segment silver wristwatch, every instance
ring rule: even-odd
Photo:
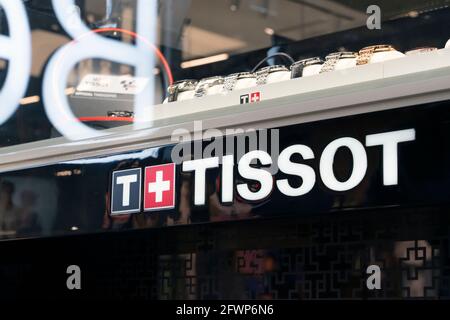
[[[224,82],[224,87],[225,91],[232,91],[234,88],[237,82],[237,80],[239,73],[233,73],[235,74],[231,74],[225,77]]]
[[[334,70],[336,65],[339,60],[344,59],[353,58],[353,59],[357,58],[357,54],[353,52],[336,52],[328,55],[326,57],[325,63],[323,64],[321,69],[320,72],[321,73],[329,72]]]
[[[282,71],[289,71],[286,66],[282,65],[273,65],[275,66],[271,66],[265,67],[256,72],[256,81],[257,85],[263,85],[267,83],[267,79],[269,75],[269,74]]]
[[[254,78],[256,77],[254,73],[248,72],[239,72],[241,73],[236,73],[226,76],[224,80],[224,87],[225,91],[233,91],[238,81],[238,80],[246,78]]]
[[[203,97],[207,92],[208,88],[218,85],[223,85],[224,83],[224,78],[219,76],[213,76],[215,77],[211,77],[200,80],[195,91],[195,97],[200,98],[198,97]]]
[[[195,90],[198,82],[199,81],[190,79],[188,80],[183,80],[175,82],[170,86],[169,86],[167,90],[168,96],[168,102],[172,102],[177,101],[179,93],[187,91]]]
[[[324,63],[323,62],[323,60],[319,57],[313,57],[311,58],[303,59],[293,63],[290,68],[291,72],[291,79],[303,77],[303,69],[308,66],[320,64]]]

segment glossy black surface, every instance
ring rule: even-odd
[[[38,236],[48,236],[77,233],[173,226],[172,225],[287,216],[303,216],[361,208],[422,205],[441,205],[449,203],[448,191],[450,187],[450,113],[447,101],[425,105],[285,127],[279,130],[280,151],[291,145],[302,144],[309,146],[314,151],[315,159],[303,160],[294,156],[292,160],[310,165],[316,173],[316,183],[313,189],[304,196],[288,197],[282,194],[275,188],[267,199],[256,203],[244,200],[236,195],[233,205],[222,205],[219,200],[219,169],[207,170],[206,206],[193,206],[193,173],[181,173],[181,166],[177,165],[176,196],[176,208],[169,210],[163,210],[144,213],[141,204],[141,213],[115,216],[110,216],[111,180],[113,171],[136,168],[171,162],[171,146],[142,150],[123,154],[87,159],[81,159],[49,166],[2,174],[0,178],[2,189],[0,215],[2,238]],[[366,147],[368,166],[366,176],[356,188],[343,192],[332,191],[323,184],[319,172],[319,160],[323,150],[331,141],[344,137],[352,137],[364,144],[366,135],[412,128],[416,130],[416,140],[398,144],[398,185],[384,186],[382,176],[382,147]],[[348,178],[353,167],[352,155],[343,147],[334,158],[334,168],[337,178],[344,181]],[[302,182],[298,179],[290,177],[289,182],[295,186]],[[277,179],[287,177],[279,172],[273,176]],[[237,177],[237,182],[243,180]]]
[[[43,299],[247,299],[396,299],[405,298],[448,299],[450,295],[449,205],[438,208],[427,207],[363,210],[341,214],[327,214],[300,218],[251,220],[195,225],[58,238],[0,242],[1,261],[0,266],[0,296],[3,300],[20,298]],[[374,264],[379,265],[382,273],[381,290],[366,290],[366,267]],[[81,268],[81,290],[67,290],[67,266],[75,264]]]
[[[292,144],[305,144],[311,147],[318,158],[328,142],[347,135],[363,142],[367,134],[412,128],[416,129],[416,140],[399,145],[399,181],[397,186],[384,186],[382,180],[381,149],[377,147],[366,148],[368,159],[368,170],[365,178],[358,187],[346,192],[331,192],[318,178],[314,189],[303,197],[288,198],[275,190],[268,199],[259,203],[248,203],[242,199],[230,207],[217,201],[217,170],[210,171],[207,178],[207,206],[195,207],[191,203],[192,177],[188,174],[177,174],[177,208],[158,212],[130,214],[112,217],[109,213],[111,176],[113,171],[170,162],[170,147],[157,148],[2,174],[1,205],[2,230],[0,274],[0,296],[5,298],[26,297],[99,299],[110,298],[181,299],[242,299],[431,298],[450,298],[449,220],[450,160],[450,110],[448,101],[280,128],[280,150]],[[79,292],[66,290],[66,267],[72,264],[78,264],[83,272],[83,289]],[[382,270],[382,290],[368,291],[365,285],[367,265],[378,264]],[[337,153],[334,166],[337,176],[344,180],[353,164],[350,155],[344,151]],[[318,159],[301,161],[308,164],[318,173]],[[5,241],[22,237],[34,239]]]

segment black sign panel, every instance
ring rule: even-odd
[[[142,173],[145,168],[174,163],[172,151],[175,146],[165,146],[93,158],[70,161],[54,165],[1,174],[0,181],[3,186],[3,196],[11,198],[15,208],[0,209],[2,237],[25,237],[33,235],[55,235],[76,232],[91,232],[115,229],[163,227],[174,225],[272,217],[300,217],[360,209],[398,207],[441,206],[449,204],[450,176],[450,110],[449,101],[435,103],[295,125],[278,128],[279,155],[295,147],[304,153],[291,153],[288,158],[297,167],[292,173],[285,164],[281,166],[271,150],[266,150],[270,160],[279,165],[268,182],[274,184],[263,197],[252,199],[248,194],[260,190],[267,182],[256,181],[239,169],[240,159],[234,154],[233,178],[232,201],[224,195],[223,163],[205,170],[203,187],[198,190],[195,170],[187,170],[186,161],[170,171],[180,173],[175,177],[158,169],[144,178]],[[23,219],[14,214],[15,210],[32,205],[33,218]],[[293,189],[304,187],[307,192],[289,192],[286,185]],[[151,192],[146,205],[162,210],[145,210],[144,200]],[[203,141],[203,151],[210,149],[212,141]],[[247,167],[262,168],[261,161]],[[294,174],[300,164],[303,169],[302,174]],[[341,184],[352,179],[354,183]],[[269,141],[272,133],[268,132]]]

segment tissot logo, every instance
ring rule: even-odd
[[[147,167],[145,169],[144,201],[144,210],[147,211],[174,208],[175,206],[175,166],[174,162],[169,164],[159,165]]]
[[[148,211],[175,208],[175,172],[176,168],[173,162],[168,164],[151,166],[144,168],[144,211]],[[113,172],[112,179],[111,215],[135,213],[141,211],[141,168],[122,170]]]
[[[381,152],[382,166],[382,182],[384,186],[394,186],[398,184],[398,151],[405,143],[414,141],[417,135],[414,128],[409,129],[370,134],[365,136],[365,145],[357,139],[350,137],[343,137],[333,140],[318,154],[311,147],[301,144],[296,144],[286,147],[276,158],[272,158],[270,154],[262,150],[252,150],[236,160],[234,155],[217,156],[183,161],[181,165],[181,171],[192,175],[194,180],[193,199],[193,206],[205,206],[207,201],[206,172],[212,169],[219,169],[221,178],[220,185],[220,201],[225,204],[234,202],[235,195],[246,201],[260,201],[269,197],[275,188],[282,194],[288,197],[297,197],[306,196],[314,187],[319,179],[325,188],[332,192],[347,192],[357,187],[367,175],[369,163],[366,148],[376,148]],[[144,211],[175,208],[175,175],[176,167],[175,163],[145,167],[144,190]],[[113,172],[112,199],[112,214],[140,212],[141,173],[140,169],[132,169]],[[341,180],[336,177],[334,165],[336,155],[340,149],[346,149],[352,154],[352,166],[350,174],[346,180]],[[318,169],[314,170],[310,165],[301,162],[305,160],[318,160]],[[275,162],[282,177],[269,171],[268,167]],[[299,177],[303,182],[299,185],[292,185],[288,177]],[[254,189],[247,181],[254,181],[258,187]],[[294,155],[304,159],[299,162],[293,160]],[[261,164],[259,168],[251,164],[256,161]],[[236,183],[241,178],[245,179],[243,183]]]
[[[240,97],[240,104],[245,104],[259,102],[261,99],[261,93],[259,92],[253,92],[253,93],[242,95]]]

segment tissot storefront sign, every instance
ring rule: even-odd
[[[242,154],[236,151],[210,156],[191,156],[176,164],[171,153],[178,145],[166,146],[145,151],[159,156],[148,157],[140,156],[144,150],[130,154],[129,168],[122,162],[120,168],[109,171],[109,188],[113,201],[110,212],[111,216],[124,214],[123,203],[129,203],[135,213],[147,215],[167,215],[177,217],[183,209],[189,213],[191,221],[206,222],[219,215],[229,215],[237,217],[271,217],[389,206],[412,206],[448,203],[450,186],[450,112],[446,101],[423,105],[275,128],[279,131],[279,153],[259,147],[249,148]],[[127,169],[134,169],[135,178],[118,181],[116,175]],[[134,190],[137,194],[124,197],[124,189]],[[202,149],[207,150],[212,142],[203,140]],[[121,202],[118,206],[114,206],[118,198]],[[142,181],[138,179],[139,171],[142,175]],[[133,161],[133,155],[141,160]]]
[[[319,176],[325,188],[332,192],[344,192],[354,189],[365,179],[368,169],[368,160],[366,148],[378,148],[382,161],[378,163],[382,172],[382,185],[387,186],[394,186],[399,184],[398,172],[399,162],[398,155],[399,149],[407,147],[407,143],[414,143],[417,131],[413,128],[365,135],[365,144],[352,137],[344,137],[333,140],[324,149],[319,158],[315,153],[312,147],[304,144],[295,144],[287,146],[275,160],[266,151],[258,150],[252,150],[244,155],[235,163],[235,155],[229,155],[184,161],[181,166],[181,171],[185,173],[192,172],[194,177],[193,200],[193,206],[204,206],[206,202],[206,175],[208,170],[219,169],[220,199],[224,204],[233,202],[235,194],[245,201],[260,201],[265,199],[273,193],[275,187],[281,195],[288,197],[297,197],[306,196],[314,187]],[[142,189],[141,182],[141,168],[116,171],[112,173],[112,195],[111,214],[139,212],[141,207],[141,194],[143,189],[144,211],[163,209],[171,209],[175,207],[176,165],[173,163],[144,167],[144,184]],[[334,166],[336,155],[342,149],[346,149],[351,155],[351,167],[349,177],[344,180],[339,180],[336,176]],[[276,160],[279,171],[288,176],[277,180],[263,166],[271,165]],[[319,163],[319,172],[316,174],[312,167],[306,164],[292,160],[294,155],[298,155],[304,160],[311,160],[316,159]],[[257,189],[251,188],[248,183],[236,183],[235,172],[239,178],[257,182]],[[294,186],[289,180],[289,175],[300,179],[301,183]],[[259,168],[252,165],[255,160],[260,164]]]
[[[28,189],[40,191],[42,178],[57,189],[54,197],[58,210],[54,216],[48,215],[48,226],[57,226],[49,231],[49,235],[70,233],[73,225],[86,232],[93,232],[109,229],[127,229],[222,221],[267,218],[331,215],[340,217],[349,212],[388,208],[442,207],[450,204],[450,105],[448,100],[389,110],[304,123],[269,129],[266,137],[278,136],[279,144],[276,151],[258,145],[247,148],[244,153],[234,148],[222,153],[208,153],[213,142],[203,138],[198,156],[192,143],[190,156],[176,159],[172,155],[178,144],[170,144],[68,161],[1,174],[0,181],[26,179]],[[33,175],[40,179],[28,180]]]

